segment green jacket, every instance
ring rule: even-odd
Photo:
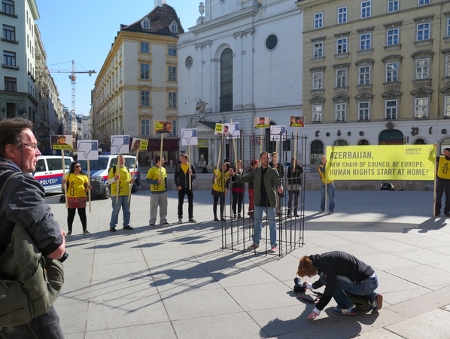
[[[281,179],[277,171],[268,165],[267,171],[264,177],[264,183],[271,208],[276,208],[277,202],[276,196],[277,194],[277,188],[282,187],[281,183]],[[255,200],[255,205],[258,205],[261,194],[261,188],[260,184],[261,180],[261,167],[259,167],[246,174],[236,174],[235,179],[236,182],[249,182],[253,181],[254,194]]]

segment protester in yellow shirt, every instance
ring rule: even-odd
[[[327,214],[331,214],[334,212],[335,204],[335,188],[333,180],[326,180],[326,167],[327,159],[324,154],[321,158],[321,165],[317,168],[321,178],[322,183],[321,188],[321,194],[320,213],[324,213],[325,209],[325,187],[326,185],[329,201],[329,208]]]
[[[158,206],[159,206],[160,218],[160,224],[163,226],[168,226],[169,224],[167,221],[167,175],[166,170],[163,166],[165,162],[165,156],[155,155],[155,165],[149,169],[148,174],[147,172],[146,182],[150,184],[151,195],[150,200],[150,215],[149,226],[154,227],[156,222]]]
[[[227,193],[229,183],[230,175],[228,171],[231,167],[229,162],[224,162],[221,169],[215,169],[214,171],[213,184],[211,193],[213,196],[214,201],[213,206],[214,217],[214,221],[220,221],[217,217],[217,205],[220,198],[220,210],[221,220],[223,221],[225,220],[224,215],[225,197]]]
[[[87,175],[82,172],[81,164],[76,161],[71,164],[69,172],[62,181],[67,188],[68,216],[67,215],[68,231],[67,235],[72,235],[72,227],[75,215],[76,209],[78,209],[78,214],[82,224],[83,234],[87,235],[91,233],[87,229],[86,204],[87,199],[85,194],[92,188],[89,184]]]
[[[118,166],[114,166],[109,170],[107,183],[111,185],[111,189],[112,211],[110,223],[110,231],[115,232],[118,221],[118,217],[121,207],[123,212],[123,229],[126,230],[134,230],[130,225],[130,218],[131,214],[130,209],[130,201],[127,200],[130,192],[130,184],[134,183],[135,179],[131,178],[131,174],[125,165],[125,159],[122,155],[118,155],[117,160]],[[118,198],[117,195],[117,189],[119,189]]]

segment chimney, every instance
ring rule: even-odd
[[[154,0],[154,6],[155,8],[159,6],[160,7],[162,7],[162,0]]]

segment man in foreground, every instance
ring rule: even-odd
[[[44,256],[62,261],[66,258],[65,251],[65,231],[59,229],[59,225],[54,219],[49,206],[46,202],[44,190],[40,183],[29,174],[36,170],[37,157],[41,154],[37,146],[37,141],[32,131],[33,126],[30,120],[18,118],[13,119],[7,119],[0,122],[0,174],[7,175],[6,171],[19,172],[8,181],[0,198],[0,253],[4,251],[10,242],[13,229],[15,224],[19,224],[25,228],[36,245]],[[28,324],[0,329],[0,338],[64,338],[58,316],[52,305],[44,314],[36,317]]]

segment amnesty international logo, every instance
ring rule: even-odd
[[[327,164],[326,173],[326,178],[330,180],[434,180],[435,153],[435,149],[433,145],[416,145],[412,147],[409,145],[377,145],[375,146],[331,146],[327,147],[326,155],[329,160]],[[450,173],[446,174],[450,179]],[[441,170],[444,171],[444,165]],[[450,167],[447,167],[449,173]],[[450,161],[447,165],[450,166]]]

